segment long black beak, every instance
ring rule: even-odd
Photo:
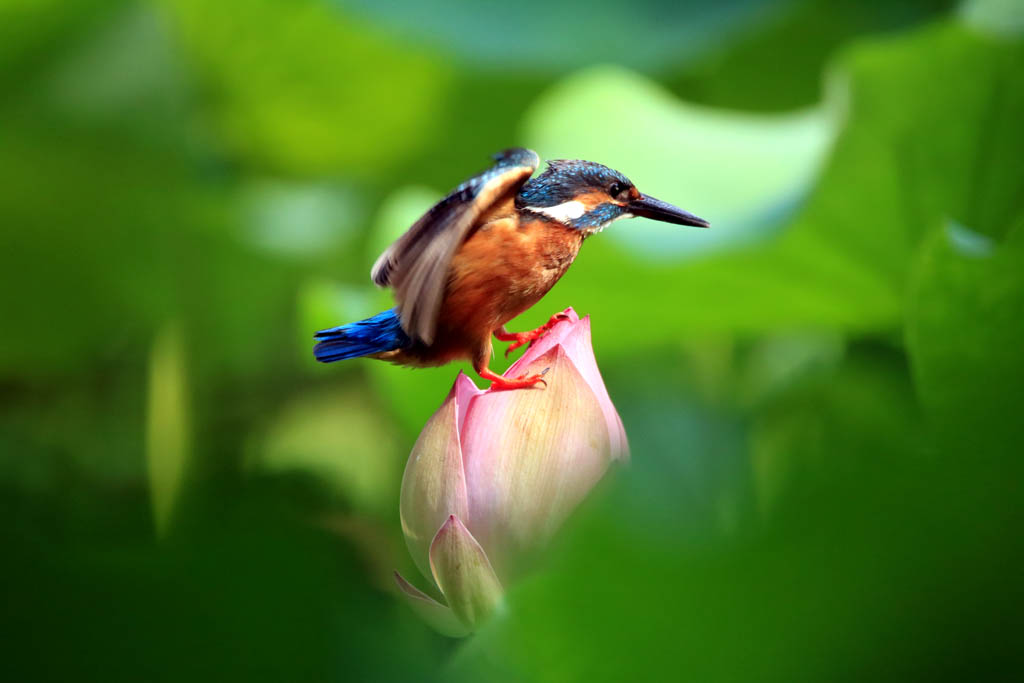
[[[639,198],[629,202],[628,207],[629,212],[635,216],[644,217],[656,220],[675,224],[706,228],[711,224],[705,220],[658,199],[642,194]]]

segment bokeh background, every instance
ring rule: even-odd
[[[1015,0],[918,1],[729,0],[483,3],[351,0],[4,0],[0,15],[0,544],[5,680],[200,681],[664,681],[1010,680],[1021,672],[1024,405],[1024,11]],[[375,313],[391,303],[367,281],[375,255],[441,195],[512,144],[535,148],[543,158],[588,158],[618,168],[644,190],[713,221],[710,231],[629,220],[590,240],[565,280],[512,328],[531,328],[568,305],[592,316],[596,354],[632,442],[632,464],[614,470],[576,515],[533,576],[510,588],[510,611],[467,642],[429,632],[394,595],[391,569],[419,578],[402,543],[396,504],[404,461],[420,428],[446,394],[459,367],[412,371],[365,360],[318,367],[310,353],[312,331]]]

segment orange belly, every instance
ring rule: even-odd
[[[563,275],[576,257],[584,236],[582,232],[543,219],[521,224],[515,216],[503,216],[486,223],[469,237],[453,258],[433,344],[428,348],[411,349],[388,359],[396,362],[423,365],[443,364],[456,359],[473,357],[485,346],[489,349],[491,336],[495,330],[539,301]]]

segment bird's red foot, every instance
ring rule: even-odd
[[[569,316],[564,311],[551,316],[551,318],[543,325],[533,330],[524,332],[514,333],[510,333],[502,331],[496,332],[495,335],[500,341],[509,341],[513,342],[505,351],[506,358],[513,351],[542,337],[556,324],[564,320],[569,320]]]
[[[539,374],[531,375],[526,375],[512,379],[501,376],[494,373],[487,368],[482,369],[478,372],[483,379],[491,380],[490,390],[502,390],[526,388],[532,387],[539,383],[547,386],[547,381],[543,378],[550,368],[547,368]]]

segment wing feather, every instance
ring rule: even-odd
[[[393,286],[403,329],[409,334],[427,344],[432,342],[447,280],[447,276],[452,258],[479,218],[498,200],[522,186],[539,165],[539,157],[531,150],[516,148],[497,154],[495,165],[460,185],[425,214],[378,258],[371,271],[371,277],[378,286]]]

